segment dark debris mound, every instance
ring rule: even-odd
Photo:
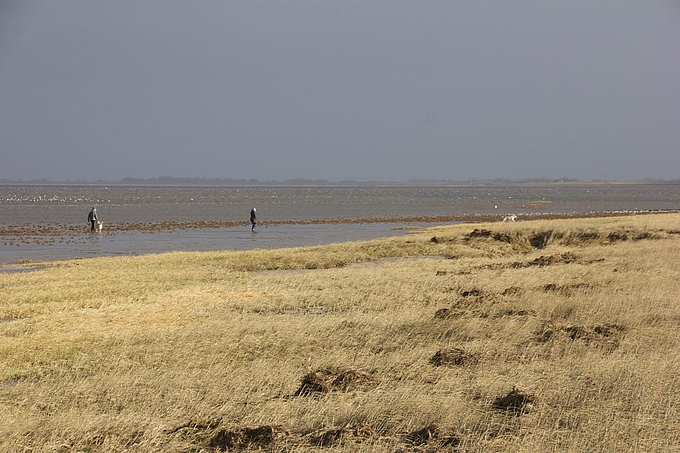
[[[628,236],[625,232],[621,232],[615,231],[617,232],[612,232],[608,234],[606,238],[612,243],[621,241],[625,241],[628,240]]]
[[[443,320],[460,318],[466,316],[471,316],[481,318],[485,318],[489,317],[489,311],[483,307],[472,307],[463,304],[454,306],[450,308],[443,308],[436,310],[433,318]]]
[[[491,237],[492,233],[490,230],[483,229],[479,229],[475,228],[474,230],[466,235],[467,238],[482,238]]]
[[[362,424],[363,425],[348,426],[340,428],[325,429],[312,433],[307,436],[311,444],[317,446],[328,447],[333,445],[353,443],[360,443],[380,436],[370,426]]]
[[[377,380],[374,374],[356,370],[345,370],[334,368],[325,368],[306,374],[302,379],[299,387],[294,394],[296,396],[308,396],[320,393],[327,393],[333,391],[349,392],[360,388],[373,386],[377,384]]]
[[[549,283],[551,284],[547,284],[542,288],[546,292],[555,292],[566,296],[570,296],[574,294],[574,293],[579,290],[589,289],[593,286],[587,283],[577,283],[564,285],[560,285],[553,283]]]
[[[529,237],[529,242],[534,248],[539,249],[544,249],[548,242],[552,236],[553,232],[551,231],[542,232],[537,234],[530,238]]]
[[[536,266],[547,266],[559,264],[569,264],[576,261],[577,257],[573,253],[567,252],[567,253],[555,255],[543,255],[531,261],[527,262],[516,262],[511,265],[511,267],[516,268],[522,268]]]
[[[534,315],[535,311],[518,308],[508,307],[507,298],[516,298],[525,292],[523,288],[513,286],[498,292],[488,292],[478,289],[471,289],[458,292],[461,297],[449,307],[440,308],[435,311],[434,318],[440,320],[455,319],[467,316],[482,318],[512,316],[527,316]],[[491,309],[498,304],[504,304],[507,308]]]
[[[476,228],[465,236],[465,239],[469,241],[470,240],[476,238],[490,238],[496,241],[503,242],[511,244],[516,241],[513,237],[505,233],[499,232],[493,232],[489,230],[485,229],[478,229]]]
[[[464,298],[468,298],[470,297],[482,299],[484,296],[485,295],[483,291],[479,289],[472,289],[470,290],[462,291],[460,295]]]
[[[545,266],[557,264],[568,264],[577,260],[576,256],[572,253],[563,253],[565,254],[553,255],[541,256],[537,258],[530,262],[530,265],[535,266]]]
[[[516,286],[512,286],[507,288],[502,292],[502,295],[507,296],[516,296],[520,295],[525,291],[521,288]]]
[[[210,439],[209,447],[225,450],[239,450],[254,447],[267,447],[274,443],[279,439],[288,435],[287,431],[280,426],[264,425],[253,428],[242,428],[233,430],[221,429]]]
[[[330,387],[329,383],[328,374],[321,371],[317,371],[309,373],[302,378],[301,385],[295,392],[295,396],[301,396],[310,395],[316,393],[325,393],[330,391]]]
[[[492,405],[493,408],[499,410],[518,416],[528,413],[532,409],[535,402],[535,397],[531,395],[523,393],[516,388],[513,388],[507,395],[495,399]]]
[[[430,424],[420,429],[412,431],[405,436],[405,441],[414,446],[419,446],[433,444],[435,443],[440,446],[445,447],[454,447],[459,445],[460,439],[457,435],[450,433],[446,433],[435,424]]]
[[[625,327],[615,324],[605,324],[588,326],[586,325],[556,325],[548,324],[536,333],[535,339],[539,342],[546,342],[562,338],[575,341],[578,340],[588,343],[593,343],[612,348],[617,348],[620,334],[625,330]]]
[[[461,298],[457,300],[454,306],[468,306],[476,304],[483,301],[487,299],[493,299],[494,295],[483,291],[479,289],[472,289],[468,290],[462,291],[460,293]]]
[[[452,311],[448,308],[442,308],[437,310],[436,309],[434,316],[435,319],[448,319],[453,314],[449,313]]]
[[[509,317],[520,317],[535,316],[536,312],[532,310],[521,309],[509,308],[504,308],[497,311],[492,317],[498,318]]]
[[[211,430],[218,428],[223,421],[219,418],[214,419],[206,421],[190,421],[181,425],[172,428],[166,431],[167,434],[173,434],[179,432],[197,432]]]
[[[435,366],[453,365],[454,366],[463,366],[477,363],[478,359],[477,356],[462,349],[458,348],[451,348],[447,349],[443,349],[436,352],[430,359],[430,363]]]
[[[634,241],[647,240],[661,239],[663,235],[657,232],[647,231],[617,231],[611,232],[605,238],[611,243],[626,241],[630,240]],[[674,234],[674,231],[666,231],[667,234]]]

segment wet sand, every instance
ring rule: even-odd
[[[256,233],[251,232],[249,226],[240,226],[225,228],[195,228],[147,232],[135,230],[96,233],[86,232],[79,235],[59,236],[50,240],[24,236],[21,241],[17,238],[11,241],[4,237],[4,244],[0,243],[0,266],[72,259],[90,258],[103,256],[138,255],[176,251],[205,251],[269,249],[321,245],[330,243],[372,239],[406,234],[408,229],[399,228],[395,223],[370,223],[368,224],[328,224],[278,225],[259,227]]]

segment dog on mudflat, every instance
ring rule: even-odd
[[[516,222],[517,218],[517,216],[515,215],[508,215],[510,216],[505,216],[502,221],[507,223],[508,222]]]

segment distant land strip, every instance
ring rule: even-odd
[[[172,177],[162,176],[150,178],[138,178],[128,177],[117,180],[88,180],[82,179],[59,181],[44,179],[20,180],[0,179],[0,185],[59,186],[167,186],[220,186],[224,187],[289,186],[351,187],[378,186],[463,186],[532,185],[540,184],[555,185],[588,185],[631,184],[675,184],[680,183],[680,179],[647,178],[634,180],[609,180],[599,179],[583,180],[565,177],[559,178],[547,178],[543,177],[535,178],[513,179],[498,178],[490,179],[444,180],[446,179],[430,180],[413,179],[404,181],[374,180],[357,181],[351,180],[333,181],[318,179],[306,179],[302,178],[262,181],[254,178],[248,179],[191,177]]]

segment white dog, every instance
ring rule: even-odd
[[[103,223],[99,221],[97,223],[97,228],[98,232],[101,232],[103,228]]]
[[[515,215],[511,215],[504,217],[502,221],[505,222],[516,222],[517,218],[517,216]]]

